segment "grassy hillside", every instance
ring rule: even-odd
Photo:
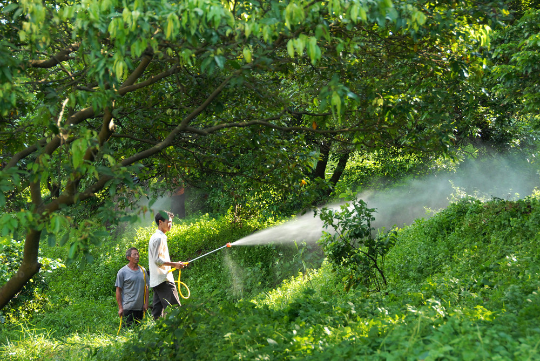
[[[96,350],[94,357],[101,359],[128,359],[134,357],[149,359],[184,358],[202,360],[222,360],[237,359],[254,360],[275,359],[340,360],[353,358],[375,360],[438,360],[491,360],[540,359],[540,295],[540,253],[538,249],[540,205],[536,198],[513,202],[497,200],[484,203],[471,199],[463,200],[428,220],[419,220],[411,226],[400,230],[398,242],[387,258],[387,270],[390,280],[388,290],[372,295],[362,288],[344,292],[341,280],[336,280],[329,265],[288,280],[275,290],[238,303],[222,302],[218,306],[199,304],[177,310],[173,317],[142,330],[140,334],[123,344]]]
[[[119,229],[99,247],[92,250],[93,262],[88,264],[83,258],[63,268],[59,268],[50,273],[46,271],[40,274],[40,287],[36,291],[37,299],[21,302],[14,302],[4,323],[0,323],[0,358],[24,360],[33,359],[79,359],[85,357],[92,348],[124,341],[132,337],[132,332],[122,332],[116,337],[119,324],[114,285],[117,271],[126,264],[125,252],[131,245],[140,249],[140,264],[147,268],[148,262],[148,241],[156,226],[151,224],[145,227],[130,227]],[[242,297],[251,297],[280,283],[283,278],[295,272],[303,265],[297,257],[298,248],[294,247],[261,246],[255,247],[227,248],[195,262],[182,272],[182,280],[190,287],[191,297],[182,303],[187,306],[192,303],[229,301],[233,302]],[[171,259],[185,261],[239,239],[257,230],[276,224],[276,220],[243,222],[241,226],[231,221],[230,217],[213,218],[205,216],[193,220],[177,221],[168,235]],[[53,259],[65,257],[69,249],[43,245],[41,253]],[[16,264],[15,255],[11,262]]]
[[[134,358],[151,360],[180,359],[213,360],[332,360],[353,359],[386,360],[540,360],[540,262],[539,239],[540,201],[533,197],[519,201],[493,200],[485,203],[472,199],[463,199],[427,220],[420,219],[410,226],[399,230],[397,242],[386,258],[386,274],[390,283],[382,293],[371,293],[359,286],[346,293],[343,281],[329,264],[290,277],[275,287],[281,275],[300,269],[301,263],[294,250],[286,251],[271,247],[239,247],[219,256],[209,258],[185,272],[185,279],[195,296],[167,318],[156,323],[148,321],[139,330],[124,332],[115,337],[118,322],[112,287],[116,270],[124,263],[119,252],[129,244],[111,245],[92,266],[69,267],[56,275],[50,286],[51,307],[28,325],[2,327],[2,359],[72,359],[125,360]],[[171,253],[181,258],[218,247],[262,225],[245,225],[243,230],[236,229],[224,220],[207,219],[177,227]],[[130,242],[143,249],[152,229],[139,229]]]

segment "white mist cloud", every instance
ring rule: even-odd
[[[464,161],[456,173],[434,176],[412,181],[406,184],[384,192],[368,192],[360,194],[359,198],[364,200],[369,208],[376,208],[374,227],[389,229],[395,225],[399,227],[410,224],[417,218],[426,218],[430,216],[428,210],[436,211],[446,207],[450,202],[466,196],[473,196],[477,198],[487,200],[495,197],[505,199],[512,199],[523,198],[531,194],[538,183],[539,178],[536,168],[521,159],[500,156],[477,160]],[[301,242],[314,243],[322,236],[323,224],[321,220],[310,212],[281,225],[260,231],[236,241],[232,245],[253,245],[273,243],[278,244],[296,241]],[[339,204],[327,206],[333,208],[338,208]]]

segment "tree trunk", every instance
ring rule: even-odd
[[[336,185],[340,178],[345,168],[347,163],[350,156],[350,152],[341,154],[340,155],[338,159],[338,163],[330,180],[330,183],[334,186]]]
[[[330,147],[331,143],[327,143],[323,142],[324,143],[321,143],[319,148],[320,150],[320,156],[315,169],[311,175],[311,179],[313,179],[320,178],[324,180],[326,175],[326,168],[328,163],[330,151]]]
[[[175,191],[171,197],[171,209],[172,213],[174,213],[176,217],[180,219],[184,219],[186,217],[185,206],[185,189],[184,187],[180,187],[175,190]]]
[[[0,309],[7,305],[10,300],[17,295],[32,277],[39,272],[41,265],[38,261],[39,239],[40,239],[41,231],[31,230],[28,234],[25,243],[23,256],[23,260],[17,272],[11,277],[9,281],[0,288]]]

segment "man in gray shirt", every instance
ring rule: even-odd
[[[118,271],[115,285],[116,287],[116,298],[119,308],[118,315],[124,319],[124,324],[126,327],[131,325],[134,320],[138,323],[143,319],[144,312],[148,309],[149,299],[148,293],[149,289],[149,279],[144,268],[138,265],[139,259],[139,252],[136,248],[132,247],[126,251],[126,257],[129,263]]]

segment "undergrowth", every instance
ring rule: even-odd
[[[50,316],[47,331],[16,338],[17,328],[6,328],[8,341],[2,339],[2,359],[67,359],[62,355],[101,360],[126,360],[135,358],[151,360],[180,359],[213,360],[331,360],[355,359],[378,360],[540,360],[540,263],[539,236],[540,202],[535,197],[517,201],[492,200],[486,203],[467,197],[430,218],[417,220],[413,225],[397,230],[395,246],[388,252],[385,263],[388,286],[380,292],[369,292],[360,282],[349,290],[330,264],[314,269],[294,268],[289,252],[270,247],[240,247],[217,257],[213,256],[186,271],[186,283],[199,295],[156,323],[148,321],[139,329],[116,336],[115,307],[112,290],[113,276],[123,263],[118,252],[111,246],[107,265],[96,264],[91,268],[67,268],[59,277],[87,282],[85,290],[70,296],[78,287],[57,279],[50,287],[59,291],[57,305],[45,312],[42,323]],[[208,224],[186,226],[171,238],[173,257],[192,257],[227,243],[227,227],[207,219]],[[64,345],[77,330],[88,340],[93,331],[97,342],[81,342],[79,349]],[[141,261],[145,262],[145,243],[153,229],[139,230],[133,244],[141,248]],[[30,349],[32,342],[39,343],[43,353],[55,356],[39,358],[37,353],[22,355],[22,348]],[[274,288],[274,283],[282,281],[272,270],[287,268],[296,273]],[[91,273],[103,269],[103,282],[90,282]],[[84,304],[88,305],[88,312],[74,313]],[[226,266],[228,256],[238,267]],[[74,326],[76,315],[86,321]],[[242,284],[235,290],[234,277]],[[201,236],[208,241],[197,243],[196,238]]]
[[[114,285],[117,271],[126,264],[125,250],[133,246],[140,250],[140,264],[147,268],[148,262],[148,240],[155,230],[155,223],[144,227],[117,229],[118,238],[111,237],[91,251],[95,262],[89,263],[82,257],[64,268],[53,270],[43,282],[46,286],[45,300],[26,314],[11,312],[15,316],[0,323],[0,355],[22,360],[35,359],[71,359],[76,346],[66,347],[74,337],[85,340],[76,359],[83,358],[95,344],[90,341],[94,336],[106,343],[115,343],[119,323]],[[190,286],[191,298],[182,302],[187,307],[190,303],[235,301],[244,296],[249,297],[279,284],[283,278],[303,267],[301,261],[297,259],[298,248],[294,246],[288,247],[263,246],[257,247],[228,248],[195,262],[182,272],[182,281]],[[168,236],[171,259],[185,261],[239,239],[258,230],[276,224],[276,220],[243,222],[240,228],[227,217],[215,218],[203,216],[196,219],[176,221]],[[43,253],[59,258],[67,257],[68,248],[42,246]]]
[[[328,266],[288,279],[280,287],[247,300],[214,304],[193,304],[177,310],[171,318],[163,320],[122,345],[115,345],[98,350],[93,354],[96,359],[129,359],[137,356],[154,360],[181,358],[204,360],[286,360],[290,359],[323,360],[359,359],[380,360],[540,360],[540,296],[538,236],[537,229],[540,205],[536,198],[517,201],[493,200],[485,203],[466,198],[427,220],[419,220],[411,226],[398,231],[396,244],[387,256],[388,287],[382,292],[370,293],[360,285],[346,293],[345,285]]]

